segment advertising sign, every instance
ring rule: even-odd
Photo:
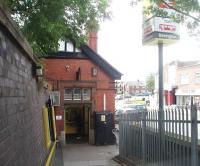
[[[58,115],[57,117],[56,115],[56,120],[62,120],[62,115]]]
[[[143,45],[155,45],[159,43],[167,44],[168,45],[173,43],[180,39],[179,30],[179,24],[174,21],[174,20],[170,18],[167,18],[154,16],[150,18],[148,18],[149,19],[143,21],[143,41]],[[165,10],[171,14],[174,10],[167,8],[169,7],[165,4],[159,4],[159,7]],[[172,5],[174,4],[174,2],[170,2],[167,4]],[[144,18],[147,18],[146,15]]]
[[[169,18],[158,17],[154,17],[153,20],[154,20],[154,24],[155,28],[154,30],[160,32],[164,32],[168,33],[179,34],[179,24],[175,22],[173,22],[175,21]]]
[[[149,20],[144,22],[143,27],[143,37],[144,37],[149,34],[153,32],[154,30],[154,23],[153,19],[149,19]]]
[[[143,41],[143,45],[157,45],[158,43],[162,43],[166,45],[172,44],[176,42],[176,41],[180,39],[180,36],[175,34],[169,33],[158,32],[155,32],[151,33],[151,34],[144,37],[142,43]]]

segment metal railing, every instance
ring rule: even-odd
[[[120,115],[119,122],[119,154],[120,158],[136,165],[147,166],[195,166],[200,165],[200,161],[197,159],[200,155],[200,109],[195,106],[180,106],[174,107],[165,108],[164,111],[159,111],[156,109],[146,110],[141,113],[125,114]]]

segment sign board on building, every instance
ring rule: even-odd
[[[56,116],[56,120],[62,120],[62,116],[61,115],[57,115],[59,116]]]
[[[105,122],[106,118],[105,115],[101,115],[101,121],[104,122]]]

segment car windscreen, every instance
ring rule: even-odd
[[[146,109],[146,106],[144,105],[136,105],[136,109]]]
[[[136,109],[136,105],[128,105],[124,108],[127,109]]]

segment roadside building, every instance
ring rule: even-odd
[[[83,45],[78,49],[74,48],[74,46],[68,42],[64,42],[63,50],[55,53],[51,53],[47,55],[43,61],[45,66],[44,71],[45,79],[52,85],[54,93],[58,94],[57,95],[57,102],[53,105],[55,105],[56,118],[57,134],[60,136],[63,132],[67,140],[73,135],[78,135],[83,138],[87,142],[93,145],[95,141],[94,130],[94,112],[100,112],[105,111],[114,112],[115,108],[115,80],[120,80],[122,74],[113,67],[105,60],[101,56],[96,53],[97,47],[97,37],[95,33],[91,33],[89,40],[90,47],[87,45]],[[75,138],[71,137],[73,139],[77,139],[78,137]]]
[[[186,62],[180,61],[174,61],[169,63],[164,66],[164,97],[165,105],[174,105],[172,104],[181,105],[185,105],[190,104],[191,96],[194,97],[194,102],[198,104],[199,104],[200,100],[200,62],[198,61],[184,61]],[[157,88],[158,90],[158,85]]]
[[[191,96],[194,97],[194,103],[199,104],[200,102],[200,62],[198,61],[191,61],[189,62],[180,62],[178,63],[177,74],[177,87],[175,95],[176,95],[177,104],[179,105],[190,104]]]
[[[127,93],[128,93],[132,95],[140,95],[148,93],[150,90],[146,87],[145,82],[139,80],[137,81],[130,81],[126,82],[126,89]]]

